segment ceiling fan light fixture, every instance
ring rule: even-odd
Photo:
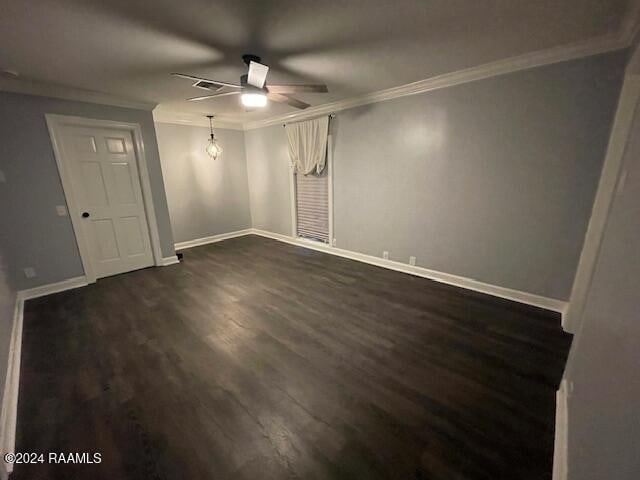
[[[196,101],[207,100],[230,95],[240,95],[242,104],[247,112],[253,108],[263,108],[270,102],[282,103],[303,111],[311,105],[294,97],[296,93],[328,93],[328,87],[323,84],[287,85],[267,84],[266,80],[270,67],[261,63],[260,57],[248,53],[242,57],[245,64],[248,68],[248,72],[240,76],[240,83],[238,84],[204,78],[182,73],[173,73],[171,75],[193,81],[192,85],[213,92],[205,95],[188,98],[187,101]]]
[[[247,107],[263,107],[267,105],[267,98],[265,94],[261,92],[245,92],[247,93],[242,93],[241,98],[242,104]]]

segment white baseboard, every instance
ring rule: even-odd
[[[5,480],[13,470],[13,463],[6,463],[3,458],[5,453],[11,452],[15,452],[18,395],[19,387],[23,320],[24,304],[24,300],[18,293],[16,302],[12,330],[9,349],[9,355],[2,406],[0,417],[0,478]]]
[[[570,299],[567,303],[566,301],[566,306],[563,312],[562,311],[561,325],[562,329],[567,333],[569,333],[573,335],[576,333],[572,327],[571,324],[569,317],[570,305]]]
[[[333,247],[329,245],[252,228],[252,233],[258,235],[291,244],[362,262],[421,277],[447,284],[522,303],[561,313],[566,310],[566,302],[504,287],[489,284],[479,281],[451,274],[440,272],[422,267],[410,265],[369,255]]]
[[[58,282],[28,289],[22,290],[18,292],[18,298],[23,301],[25,300],[32,299],[47,295],[81,287],[88,285],[87,277],[83,276],[79,276]]]
[[[553,480],[566,480],[568,476],[568,389],[567,380],[563,379],[557,392],[556,397],[556,408],[555,431],[553,469]]]
[[[253,228],[246,229],[232,232],[215,235],[177,243],[174,245],[176,250],[181,250],[199,246],[217,242],[228,239],[251,234],[253,233]]]
[[[15,452],[15,445],[17,418],[17,411],[20,375],[21,352],[24,308],[24,301],[88,285],[86,277],[81,276],[50,284],[19,291],[16,295],[15,311],[10,342],[8,363],[0,419],[0,454]],[[0,456],[0,480],[5,480],[13,470],[13,464],[4,462]]]
[[[162,262],[160,266],[168,266],[176,264],[180,263],[179,262],[179,258],[175,255],[168,257],[164,257],[162,258]]]

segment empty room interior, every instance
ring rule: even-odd
[[[395,0],[155,0],[0,0],[0,480],[354,479],[451,480],[639,480],[640,473],[640,0]]]

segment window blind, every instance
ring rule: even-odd
[[[320,175],[314,174],[303,175],[299,173],[295,173],[296,186],[296,204],[297,226],[297,236],[317,240],[325,243],[329,243],[328,198],[328,180],[327,169],[326,167]]]

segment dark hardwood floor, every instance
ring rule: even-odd
[[[148,269],[105,279],[87,287],[26,302],[16,451],[25,452],[100,452],[102,463],[85,465],[16,465],[14,479],[248,479],[526,479],[551,479],[555,397],[571,339],[561,331],[557,314],[368,265],[253,236],[248,236],[188,250],[181,265]]]

